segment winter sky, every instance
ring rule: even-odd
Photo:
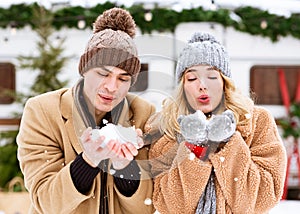
[[[134,3],[142,3],[150,5],[154,3],[158,3],[160,5],[166,5],[173,9],[178,10],[185,8],[197,7],[201,6],[205,8],[210,8],[213,1],[215,5],[224,8],[235,8],[241,6],[248,6],[257,7],[264,10],[268,10],[269,12],[281,15],[288,16],[292,13],[300,12],[300,0],[196,0],[198,1],[192,0],[110,0],[110,2],[114,2],[120,5],[130,6]],[[37,2],[43,5],[49,9],[53,3],[68,3],[73,6],[73,5],[86,6],[86,7],[93,6],[96,4],[105,2],[108,0],[99,0],[95,1],[85,0],[0,0],[0,7],[8,7],[12,4],[28,3]]]

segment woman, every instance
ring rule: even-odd
[[[160,213],[252,213],[266,213],[280,201],[283,189],[286,165],[286,156],[285,149],[278,133],[276,125],[272,116],[266,109],[254,105],[252,100],[238,92],[231,79],[228,56],[226,50],[210,33],[195,33],[181,53],[177,64],[176,73],[179,84],[176,92],[175,99],[170,99],[165,102],[161,114],[161,127],[165,134],[152,146],[150,153],[154,178],[153,204]]]

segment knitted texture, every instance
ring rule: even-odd
[[[177,62],[176,71],[176,77],[179,82],[185,70],[190,67],[196,65],[208,65],[213,66],[220,70],[226,77],[231,77],[231,73],[229,65],[229,58],[227,53],[225,49],[217,39],[212,35],[208,33],[202,32],[195,32],[184,48],[181,53]]]
[[[130,14],[126,11],[120,8],[113,8],[106,11],[95,20],[93,34],[88,43],[85,50],[80,59],[79,66],[79,72],[81,75],[92,68],[106,66],[114,66],[122,69],[129,73],[133,78],[134,83],[140,70],[140,62],[138,58],[137,48],[133,40],[136,25]]]

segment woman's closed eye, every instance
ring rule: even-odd
[[[198,79],[195,77],[191,77],[186,79],[188,80],[186,81],[191,81],[189,82],[194,81]]]
[[[188,80],[186,81],[191,81],[189,82],[197,80],[199,78],[195,77],[190,77],[186,79]],[[216,76],[208,76],[207,78],[211,80],[214,80],[219,78]]]

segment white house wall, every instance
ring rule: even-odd
[[[138,47],[139,55],[143,63],[148,63],[149,67],[149,86],[147,91],[137,93],[148,99],[156,105],[159,111],[161,102],[165,97],[170,95],[175,85],[174,70],[178,54],[183,47],[185,43],[195,31],[207,31],[213,33],[227,49],[229,53],[231,62],[231,67],[233,78],[238,87],[246,94],[248,94],[250,79],[250,70],[253,65],[274,65],[278,64],[291,65],[300,65],[300,41],[291,37],[281,38],[277,43],[272,43],[270,39],[238,32],[231,28],[224,29],[221,25],[208,23],[185,23],[178,26],[174,34],[170,33],[161,33],[155,32],[150,35],[142,35],[139,31],[135,39]],[[28,70],[21,70],[18,66],[17,56],[22,55],[34,55],[36,51],[36,43],[37,35],[28,27],[17,31],[15,35],[11,35],[10,29],[0,29],[0,62],[10,62],[16,65],[16,90],[26,92],[34,81],[36,73]],[[78,70],[78,61],[85,48],[86,44],[92,33],[91,30],[64,29],[58,32],[55,32],[54,37],[66,37],[65,48],[64,54],[71,57],[60,76],[62,80],[68,79],[70,81],[69,86],[73,85],[79,77]],[[16,111],[21,111],[22,109],[14,104],[0,105],[0,118],[7,118],[11,117],[11,112]],[[283,106],[267,106],[275,117],[280,116],[285,113]],[[8,37],[8,42],[3,40]]]

